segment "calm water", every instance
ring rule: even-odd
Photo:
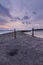
[[[34,34],[34,36],[38,37],[43,38],[43,31],[35,31]],[[26,32],[26,34],[32,35],[32,32]]]
[[[0,31],[0,34],[3,34],[8,33],[13,31]]]
[[[35,31],[34,34],[34,36],[38,37],[43,38],[43,31]],[[13,31],[0,31],[0,34],[3,34],[8,33]],[[32,32],[24,32],[27,34],[32,35]]]

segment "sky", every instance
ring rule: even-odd
[[[33,27],[36,28],[43,28],[43,0],[0,0],[0,29],[13,29],[15,28],[21,30],[27,29],[25,30],[30,29]]]

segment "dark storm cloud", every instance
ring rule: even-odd
[[[15,17],[10,21],[15,21],[13,22],[17,21],[21,21],[28,20],[31,18],[29,16],[25,16],[21,18],[19,17]]]
[[[17,17],[15,17],[15,20],[21,20],[21,18]]]
[[[16,22],[14,21],[19,21],[23,20],[19,17],[15,17],[10,20],[10,21],[14,22],[12,21]]]
[[[8,9],[4,7],[0,4],[0,15],[5,16],[11,17],[11,16]]]
[[[25,24],[29,24],[29,19],[32,18],[26,15],[22,18],[22,23]]]
[[[24,16],[23,19],[26,20],[31,18],[28,16]]]

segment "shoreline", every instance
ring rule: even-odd
[[[6,33],[0,34],[0,36],[5,35],[7,35],[12,34],[13,36],[14,32],[10,32]],[[19,32],[22,33],[28,36],[32,37],[32,35],[30,35],[25,32]],[[35,38],[38,38],[43,39],[43,38],[39,37],[34,35]]]

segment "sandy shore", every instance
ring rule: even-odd
[[[14,33],[12,33],[0,35],[0,65],[43,65],[43,39],[34,37],[29,36],[31,35],[26,35],[23,33],[17,32],[17,37],[15,40],[13,36],[14,36]]]

